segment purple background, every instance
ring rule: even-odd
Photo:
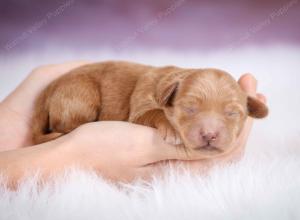
[[[59,46],[81,48],[107,47],[119,50],[128,50],[141,47],[195,50],[222,48],[233,48],[247,45],[286,44],[300,44],[300,4],[299,0],[285,1],[276,0],[261,1],[257,0],[253,1],[210,1],[180,0],[174,1],[164,0],[160,1],[142,0],[104,0],[100,1],[92,0],[21,0],[12,0],[10,1],[0,1],[0,45],[1,53],[24,50],[31,48],[42,47],[53,44]]]

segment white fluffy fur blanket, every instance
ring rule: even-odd
[[[300,219],[300,128],[299,124],[300,100],[300,48],[285,46],[274,46],[266,48],[246,48],[234,51],[216,51],[208,54],[202,53],[177,53],[165,51],[137,52],[125,54],[117,54],[107,50],[103,50],[99,52],[65,51],[61,48],[48,50],[32,51],[28,54],[10,55],[0,53],[0,65],[1,69],[0,80],[0,100],[15,87],[33,67],[45,63],[59,62],[72,59],[92,58],[96,60],[115,59],[123,59],[158,65],[173,64],[188,67],[217,67],[233,73],[237,77],[244,72],[251,72],[258,78],[261,91],[267,95],[271,112],[268,119],[256,123],[249,141],[245,158],[236,164],[221,168],[215,168],[207,177],[195,176],[188,173],[180,174],[175,169],[169,170],[166,179],[155,179],[150,183],[137,183],[119,188],[92,174],[74,170],[69,172],[64,176],[55,180],[55,184],[46,186],[41,190],[37,190],[34,177],[24,181],[17,192],[10,192],[3,185],[4,179],[0,180],[0,220],[37,219],[120,219],[124,220],[139,219],[147,220],[160,219],[231,219],[273,219]]]

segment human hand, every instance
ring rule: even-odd
[[[88,63],[85,61],[78,61],[74,62],[69,62],[61,64],[41,66],[33,70],[23,82],[6,98],[0,103],[0,134],[1,132],[0,141],[0,151],[18,148],[32,145],[31,138],[31,118],[33,113],[34,103],[37,97],[44,88],[54,80],[72,69]]]
[[[78,163],[82,166],[91,168],[100,172],[113,179],[120,179],[127,180],[136,177],[145,177],[158,171],[158,165],[167,161],[174,161],[179,160],[184,161],[187,166],[197,170],[208,167],[214,163],[219,163],[228,162],[240,157],[243,151],[252,126],[252,119],[249,118],[240,136],[237,141],[233,152],[227,155],[223,155],[214,159],[206,160],[192,160],[181,150],[165,143],[156,130],[146,127],[123,122],[100,122],[84,125],[65,137],[69,140],[65,146],[72,146],[67,150],[71,164]],[[0,109],[2,117],[0,119],[0,131],[6,135],[2,135],[0,141],[1,146],[9,146],[11,149],[31,145],[31,127],[30,123],[34,105],[34,101],[43,88],[58,77],[72,69],[88,62],[74,62],[57,65],[52,65],[39,68],[33,71],[25,81],[8,97],[1,104]],[[244,75],[239,81],[242,88],[251,95],[256,95],[256,80],[250,75]],[[257,97],[264,102],[264,97],[258,93]],[[12,139],[13,134],[17,137]],[[25,98],[26,102],[22,102]]]

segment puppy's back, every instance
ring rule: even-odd
[[[51,83],[41,94],[36,101],[35,110],[33,118],[33,142],[37,144],[45,142],[56,138],[73,130],[82,124],[94,121],[103,120],[114,120],[123,121],[128,120],[129,114],[129,109],[130,97],[133,91],[138,78],[144,73],[154,67],[132,63],[124,62],[116,62],[111,61],[86,65],[73,70]]]

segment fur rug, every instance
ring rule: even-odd
[[[31,69],[38,65],[76,59],[91,59],[95,60],[122,59],[157,65],[174,64],[186,67],[217,67],[228,71],[237,77],[243,73],[251,72],[259,79],[259,90],[267,95],[271,113],[268,119],[256,122],[249,140],[245,157],[238,163],[224,167],[217,167],[206,176],[198,176],[192,175],[187,172],[178,172],[178,168],[168,168],[165,179],[154,179],[151,183],[139,182],[129,185],[115,186],[92,173],[88,173],[77,170],[71,170],[42,189],[37,189],[34,177],[23,181],[17,192],[11,192],[4,187],[5,177],[0,180],[0,220],[53,219],[122,219],[126,220],[141,219],[145,220],[162,219],[208,219],[212,220],[223,219],[300,219],[300,128],[299,124],[300,100],[300,91],[299,87],[300,77],[300,48],[289,46],[270,46],[262,48],[251,47],[232,51],[213,51],[209,53],[170,51],[155,51],[143,50],[124,53],[119,54],[109,50],[86,50],[72,50],[61,48],[42,49],[20,54],[0,54],[0,65],[1,69],[0,80],[0,100],[4,97],[24,78]]]

